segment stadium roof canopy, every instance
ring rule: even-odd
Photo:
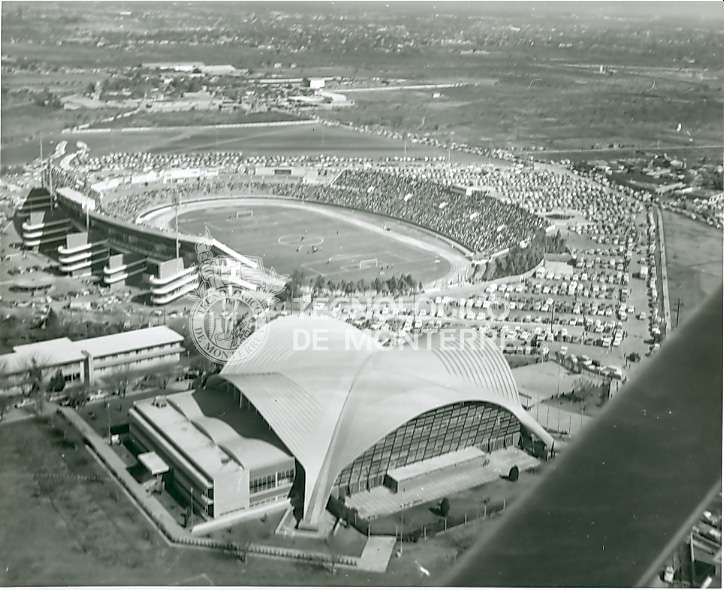
[[[522,407],[509,366],[496,346],[479,334],[464,342],[444,342],[428,349],[384,349],[373,339],[349,324],[331,318],[293,316],[277,319],[258,330],[241,345],[221,372],[220,377],[235,385],[255,407],[304,468],[306,477],[304,525],[315,527],[326,505],[334,480],[344,467],[385,436],[410,420],[430,410],[458,402],[475,401],[492,403],[510,411],[528,429],[551,447],[553,440]]]

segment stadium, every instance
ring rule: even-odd
[[[510,368],[494,344],[482,336],[458,345],[434,346],[427,350],[382,348],[374,339],[344,322],[328,318],[292,316],[275,319],[248,338],[202,392],[180,394],[136,403],[130,415],[131,435],[143,451],[155,453],[165,466],[166,485],[175,486],[181,496],[193,502],[202,514],[212,519],[268,504],[292,502],[300,528],[317,529],[331,496],[345,498],[349,506],[359,505],[370,517],[378,510],[393,510],[439,497],[447,489],[455,491],[478,484],[490,454],[505,448],[522,446],[545,458],[553,449],[553,438],[523,409]]]
[[[437,288],[460,283],[486,261],[534,239],[550,229],[543,218],[517,204],[496,198],[488,187],[471,184],[482,172],[457,177],[443,165],[427,170],[416,163],[372,163],[358,159],[247,157],[231,153],[183,154],[116,154],[92,157],[84,149],[65,156],[59,166],[49,165],[43,176],[43,188],[32,191],[16,218],[25,247],[57,257],[61,272],[72,277],[97,276],[112,290],[136,283],[148,292],[148,304],[164,306],[185,296],[198,286],[197,252],[200,247],[214,255],[235,259],[244,287],[252,291],[264,285],[281,289],[287,276],[298,270],[311,277],[324,276],[343,292],[361,289],[359,282],[403,276],[407,282]],[[281,273],[265,271],[261,260]]]

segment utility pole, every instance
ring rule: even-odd
[[[111,441],[111,434],[110,413],[110,402],[106,401],[105,404],[107,412],[107,426],[108,438],[109,444]]]
[[[678,299],[677,297],[676,310],[676,322],[675,327],[677,327],[677,329],[679,324],[680,308],[682,307],[683,303],[680,297]]]
[[[180,254],[179,233],[178,227],[179,207],[179,202],[180,200],[178,192],[175,192],[175,246],[176,258],[178,259]]]
[[[550,324],[550,328],[552,332],[553,329],[554,314],[555,306],[555,299],[554,302],[551,307]]]

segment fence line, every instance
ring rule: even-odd
[[[231,553],[243,560],[251,553],[259,556],[281,558],[314,563],[325,566],[329,564],[333,566],[358,567],[358,558],[353,556],[328,554],[319,552],[251,543],[244,546],[234,543],[195,537],[183,531],[176,521],[169,515],[156,499],[145,495],[114,452],[104,447],[105,443],[74,411],[67,408],[60,408],[59,413],[79,432],[86,446],[94,457],[114,478],[118,482],[125,493],[138,505],[142,512],[169,543],[174,545],[209,549]]]

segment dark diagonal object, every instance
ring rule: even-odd
[[[651,362],[609,404],[606,410],[548,468],[548,473],[505,517],[488,530],[442,583],[460,586],[590,586],[625,587],[649,585],[662,564],[721,485],[722,409],[722,287],[685,324],[671,335]]]

